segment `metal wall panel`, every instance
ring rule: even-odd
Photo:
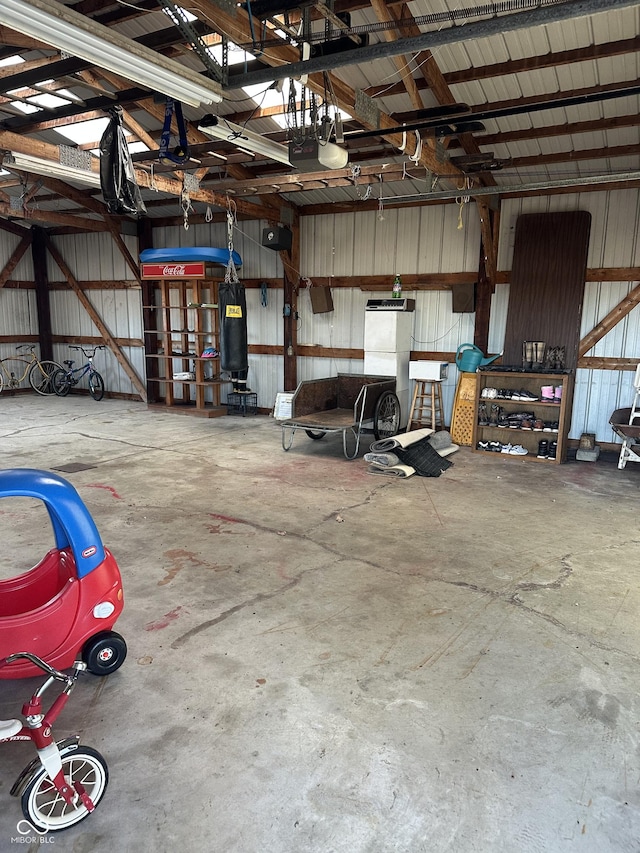
[[[313,282],[314,276],[349,275],[388,275],[390,296],[394,273],[407,274],[470,271],[477,270],[480,248],[480,231],[474,205],[462,205],[462,227],[458,228],[460,211],[459,204],[368,211],[358,214],[341,214],[302,218],[302,273]],[[385,294],[335,287],[332,292],[335,311],[316,315],[311,313],[310,300],[303,288],[299,298],[300,326],[298,342],[332,348],[362,348],[364,344],[364,315],[367,299]],[[462,344],[473,340],[473,314],[453,314],[451,291],[412,291],[405,288],[403,295],[416,300],[412,349],[454,351]],[[303,359],[299,366],[300,378],[317,378],[343,372],[363,373],[363,361],[333,358]],[[458,373],[452,365],[443,386],[445,419],[450,420]]]
[[[142,342],[142,315],[141,292],[126,261],[109,233],[93,233],[56,236],[51,238],[77,280],[131,281],[132,287],[127,289],[88,290],[84,293],[114,338],[138,339]],[[57,289],[50,292],[52,334],[71,339],[79,337],[100,337],[101,334],[71,289]],[[107,392],[131,394],[138,393],[112,353],[109,349],[97,351],[94,362],[95,367],[103,376]],[[121,348],[141,380],[145,382],[144,353],[142,346]],[[85,361],[81,352],[69,349],[66,343],[55,343],[54,358],[59,361],[72,358],[78,366]],[[51,282],[65,282],[64,275],[49,254],[47,260],[47,273]],[[123,236],[124,242],[134,259],[138,259],[137,240],[132,236]]]
[[[51,238],[74,276],[78,280],[134,280],[132,273],[110,234],[102,232],[97,233],[92,232],[83,234],[55,236]],[[52,257],[47,254],[47,275],[50,282],[60,282],[66,279]],[[136,237],[124,236],[123,241],[136,261],[138,257]]]

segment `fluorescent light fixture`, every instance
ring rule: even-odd
[[[241,149],[250,153],[258,154],[290,166],[288,147],[280,144],[249,130],[222,117],[210,115],[204,117],[199,125],[198,129],[213,138],[229,142]]]
[[[215,82],[97,23],[55,0],[0,0],[0,24],[116,74],[186,104],[196,107],[222,102],[221,87]]]
[[[2,167],[11,171],[28,172],[44,176],[76,181],[88,186],[101,187],[100,173],[90,171],[67,165],[51,160],[42,159],[29,155],[17,153],[6,154],[2,162]]]

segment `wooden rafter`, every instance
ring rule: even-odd
[[[246,11],[239,6],[229,12],[210,0],[200,0],[197,4],[184,3],[183,7],[211,25],[217,31],[225,32],[236,43],[251,42],[251,29]],[[352,115],[356,115],[356,91],[335,75],[329,72],[329,78],[339,107]],[[446,178],[459,179],[461,172],[448,161],[441,162],[435,152],[428,146],[424,146],[420,164]],[[274,65],[298,61],[299,57],[297,49],[283,41],[281,45],[271,47],[261,55],[261,61]],[[382,136],[398,149],[402,144],[402,134],[385,133],[385,130],[395,127],[396,123],[392,117],[381,111],[379,115],[378,127]],[[324,95],[325,79],[323,73],[309,74],[307,86],[315,92]],[[406,153],[411,154],[415,153],[415,140],[408,138]],[[357,120],[366,128],[375,129],[369,120],[358,115]],[[270,37],[276,38],[274,30]]]

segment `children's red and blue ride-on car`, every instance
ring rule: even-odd
[[[103,545],[95,523],[75,488],[62,477],[47,471],[32,469],[8,469],[0,472],[0,497],[27,497],[43,501],[53,528],[55,546],[32,568],[24,574],[0,581],[0,660],[16,652],[25,651],[37,655],[59,670],[70,669],[77,658],[84,660],[89,671],[97,675],[107,675],[118,669],[125,659],[127,648],[124,639],[112,629],[122,610],[124,602],[121,575],[114,557]],[[0,669],[0,679],[30,677],[41,671],[28,660],[20,659]]]

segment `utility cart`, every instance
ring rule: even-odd
[[[351,460],[358,455],[362,430],[367,427],[372,429],[376,440],[391,437],[398,433],[401,420],[400,404],[395,392],[396,384],[395,378],[346,374],[340,374],[336,377],[303,381],[298,386],[291,400],[291,417],[281,421],[283,450],[287,451],[291,448],[296,430],[303,430],[312,440],[318,440],[331,433],[342,433],[344,457]]]

